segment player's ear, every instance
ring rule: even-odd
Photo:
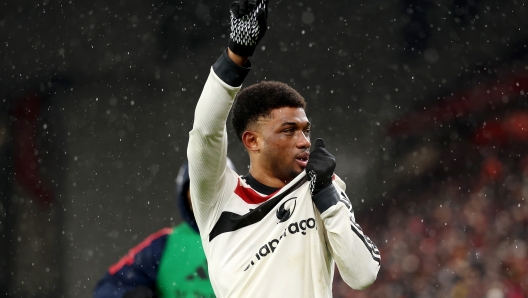
[[[242,142],[247,150],[250,151],[259,151],[260,149],[260,145],[258,133],[254,131],[245,131],[242,135]]]

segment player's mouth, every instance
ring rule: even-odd
[[[309,154],[308,152],[304,152],[302,153],[297,155],[295,159],[296,159],[298,165],[302,168],[306,168],[309,158]]]

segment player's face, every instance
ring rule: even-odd
[[[286,182],[290,181],[303,171],[306,166],[309,157],[310,139],[310,124],[303,108],[282,107],[271,111],[271,116],[260,123],[264,142],[262,148],[262,154],[268,164],[269,169],[274,176]]]

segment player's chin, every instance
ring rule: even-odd
[[[305,167],[300,165],[294,165],[294,167],[292,169],[292,173],[293,173],[295,177],[304,171]]]

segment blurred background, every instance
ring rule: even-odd
[[[313,125],[312,137],[322,137],[338,161],[336,172],[346,181],[358,222],[381,250],[382,266],[377,282],[364,292],[352,291],[335,275],[334,297],[468,297],[509,298],[528,297],[528,99],[528,23],[526,1],[457,0],[301,1],[270,1],[269,29],[252,59],[253,67],[245,86],[265,79],[285,82],[296,88],[308,101],[308,115]],[[133,0],[129,1],[23,0],[1,3],[0,17],[0,297],[89,297],[99,277],[134,245],[153,232],[181,222],[174,193],[177,170],[186,157],[186,146],[195,106],[210,67],[227,45],[229,1]],[[248,159],[229,125],[230,141],[229,155],[242,175],[247,172]]]

